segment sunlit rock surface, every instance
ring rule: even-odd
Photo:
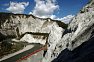
[[[9,39],[10,38],[12,37],[10,36],[15,36],[12,38],[17,38],[17,40],[21,41],[25,41],[30,43],[34,42],[32,43],[37,43],[43,44],[45,43],[41,43],[46,41],[43,40],[43,37],[39,36],[34,36],[30,34],[26,34],[23,33],[29,32],[44,33],[48,33],[49,35],[47,39],[47,45],[48,43],[47,51],[44,57],[43,58],[42,62],[52,62],[50,61],[57,62],[80,62],[78,61],[83,62],[94,62],[94,61],[89,61],[91,58],[91,60],[94,59],[94,54],[93,56],[94,48],[94,41],[93,43],[94,39],[94,1],[92,0],[81,10],[80,11],[71,21],[68,26],[67,28],[67,25],[60,21],[52,20],[48,18],[44,19],[35,17],[36,16],[30,15],[16,14],[12,14],[0,13],[0,34],[5,38],[1,39],[0,37],[0,40],[6,39],[6,36],[10,35]],[[8,31],[9,33],[8,29],[9,30],[14,34],[9,34]],[[7,31],[2,31],[2,29],[4,29]],[[39,37],[42,40],[38,40]],[[23,34],[24,34],[24,36],[22,36]],[[15,40],[16,42],[16,39]]]
[[[54,58],[53,62],[94,62],[94,45],[93,47],[94,43],[93,40],[94,42],[94,0],[92,0],[84,7],[83,8],[77,15],[78,16],[75,16],[68,26],[68,27],[63,34],[63,36],[61,40],[60,39],[60,43],[58,43],[58,47],[56,46],[57,47],[56,50],[57,51],[59,51],[56,53],[60,52],[59,56],[55,59]]]
[[[45,44],[46,42],[47,41],[48,46],[47,51],[43,59],[43,61],[47,61],[49,62],[53,60],[53,59],[57,57],[57,54],[53,55],[54,53],[55,47],[60,40],[62,36],[62,34],[67,26],[68,25],[63,23],[63,22],[55,20],[53,20],[49,18],[44,19],[35,17],[36,16],[30,15],[17,14],[5,13],[0,13],[0,19],[1,17],[0,22],[0,28],[1,30],[5,29],[6,30],[4,34],[5,36],[6,34],[7,33],[7,35],[12,35],[12,32],[13,30],[13,35],[16,36],[12,38],[12,41],[18,42],[23,41],[30,43],[36,43]],[[39,33],[46,33],[50,35],[48,37],[44,38],[42,36],[38,35],[34,36],[31,34],[30,33],[30,32]],[[11,32],[11,34],[8,33],[6,32],[8,32],[9,29]],[[2,34],[3,34],[2,30],[1,33]],[[47,38],[47,40],[45,39]],[[44,35],[45,37],[45,34]]]

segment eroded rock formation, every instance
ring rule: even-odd
[[[1,20],[0,18],[0,31],[1,29],[0,33],[4,38],[4,39],[1,39],[0,37],[0,40],[4,40],[6,38],[4,37],[9,35],[11,36],[15,36],[12,38],[16,38],[20,41],[24,41],[24,40],[28,42],[30,42],[31,41],[26,39],[28,38],[36,40],[35,39],[36,38],[40,38],[44,39],[40,36],[33,36],[29,34],[26,34],[24,33],[28,32],[43,33],[48,33],[49,35],[47,39],[48,43],[48,48],[46,53],[44,57],[42,62],[52,62],[50,61],[57,62],[80,62],[78,61],[82,62],[94,62],[93,60],[94,58],[94,41],[93,43],[94,39],[94,1],[92,0],[81,10],[80,11],[73,19],[69,24],[67,28],[67,25],[60,21],[52,20],[48,18],[46,19],[38,18],[32,15],[15,14],[1,13],[0,16]],[[21,36],[24,34],[25,34],[22,38]],[[5,32],[1,30],[6,30]],[[8,31],[9,29],[10,31],[10,32]],[[39,40],[38,43],[40,43]],[[19,38],[20,36],[21,38]],[[34,41],[36,42],[38,41]],[[91,61],[90,60],[91,58]]]

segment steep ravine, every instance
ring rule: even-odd
[[[74,17],[68,25],[68,28],[67,25],[60,21],[53,20],[49,18],[44,19],[40,18],[38,18],[32,15],[18,14],[4,13],[0,13],[0,35],[1,35],[3,36],[0,36],[4,38],[0,38],[0,42],[9,38],[13,40],[14,39],[16,38],[19,42],[22,41],[23,41],[23,39],[27,42],[31,43],[33,42],[29,42],[28,38],[30,38],[30,40],[33,36],[26,34],[21,38],[18,37],[22,36],[25,33],[29,32],[40,33],[45,33],[49,34],[49,35],[47,39],[48,43],[47,47],[48,45],[47,51],[42,61],[43,62],[94,62],[94,41],[93,43],[94,39],[94,0],[91,0],[86,6],[82,8],[78,14]],[[42,39],[42,38],[40,35],[39,37]],[[33,38],[35,40],[37,39]],[[36,42],[38,41],[34,41]]]

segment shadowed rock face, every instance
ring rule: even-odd
[[[53,62],[94,62],[94,32],[92,37],[90,37],[90,39],[86,41],[78,47],[76,48],[72,51],[68,50],[69,49],[64,49],[59,55],[57,58],[52,61]]]
[[[0,29],[0,41],[4,41],[3,40],[11,38],[12,40],[12,38],[16,38],[16,34],[14,30],[6,30]]]
[[[0,43],[4,38],[5,40],[6,36],[4,36],[1,32],[0,35]]]

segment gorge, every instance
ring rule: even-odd
[[[0,13],[0,44],[2,44],[2,42],[9,41],[9,38],[11,41],[18,42],[22,42],[35,43],[45,44],[44,40],[43,39],[47,39],[47,53],[46,51],[44,58],[43,56],[42,62],[94,62],[94,41],[93,43],[94,39],[94,0],[90,0],[90,1],[86,6],[82,8],[78,14],[73,18],[69,24],[66,24],[61,21],[55,20],[53,20],[49,18],[39,18],[32,15],[20,14],[4,13]],[[30,35],[27,33],[41,33],[38,35],[44,35],[44,37],[36,35],[37,36]],[[42,39],[43,40],[37,41],[40,39]],[[25,34],[24,35],[24,36],[21,35]],[[42,43],[40,42],[43,41]],[[32,38],[33,40],[31,40]],[[32,41],[34,40],[34,42]]]

